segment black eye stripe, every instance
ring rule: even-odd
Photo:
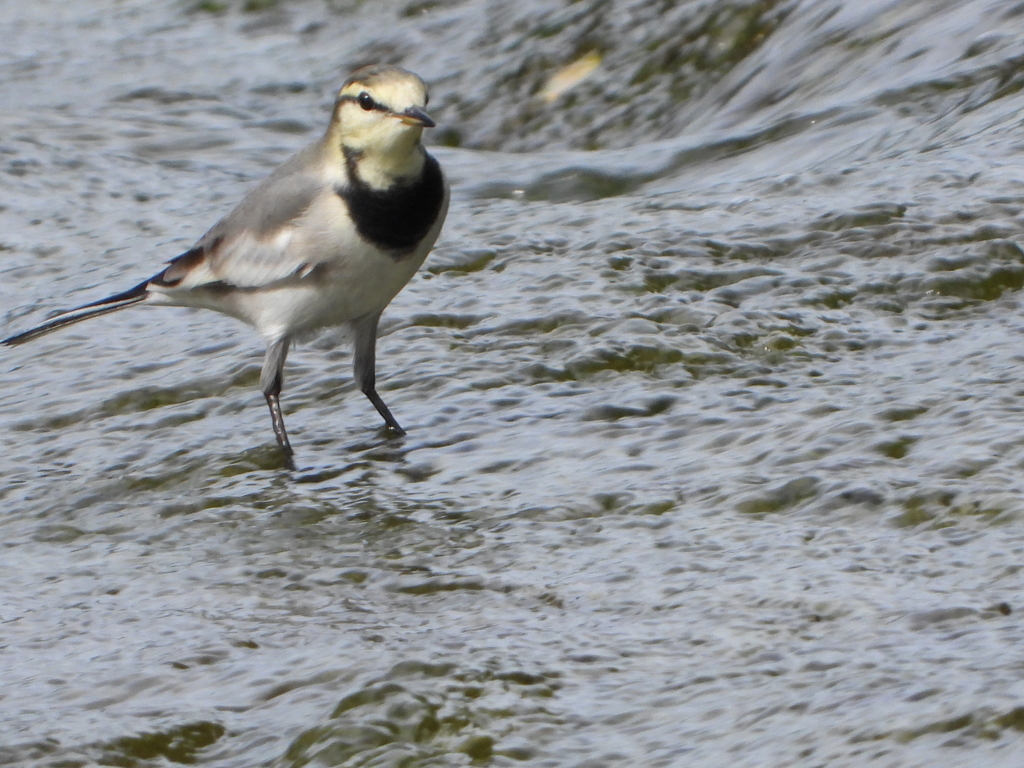
[[[385,112],[392,112],[388,107],[372,99],[368,93],[362,91],[358,96],[349,94],[343,95],[338,98],[338,102],[352,102],[358,104],[367,111],[374,110]]]
[[[337,102],[351,102],[359,104],[365,110],[369,111],[374,110],[383,112],[389,114],[395,114],[394,110],[389,107],[374,100],[368,93],[364,91],[357,95],[346,94],[338,97]],[[428,104],[429,97],[424,99],[424,106]]]

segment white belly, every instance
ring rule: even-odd
[[[289,336],[306,334],[323,328],[341,325],[363,316],[382,311],[409,280],[424,260],[418,253],[398,262],[372,248],[368,251],[314,271],[308,276],[284,282],[277,286],[251,291],[239,292],[234,298],[238,317],[255,326],[264,338],[271,340]]]

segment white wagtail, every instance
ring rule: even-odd
[[[357,69],[341,87],[325,136],[296,154],[249,193],[236,208],[157,275],[124,292],[57,315],[37,327],[3,340],[4,345],[18,345],[85,319],[139,304],[197,307],[215,310],[253,325],[268,344],[259,383],[269,407],[276,439],[291,465],[292,449],[287,436],[279,401],[286,357],[292,340],[331,326],[350,325],[354,334],[354,378],[394,434],[405,434],[375,389],[375,344],[380,314],[422,264],[438,236],[447,212],[449,190],[438,163],[421,145],[422,130],[436,125],[426,112],[427,88],[418,76],[398,67],[378,65]]]

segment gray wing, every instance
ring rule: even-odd
[[[319,198],[334,191],[324,183],[317,161],[316,144],[294,157],[251,191],[233,211],[221,220],[202,237],[191,250],[175,259],[159,278],[160,284],[186,289],[196,288],[215,283],[245,288],[257,288],[306,273],[314,268],[308,248],[296,247],[293,234],[296,225]]]

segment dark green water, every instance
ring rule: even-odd
[[[0,354],[0,766],[542,766],[546,768],[1020,765],[1024,757],[1024,626],[1019,595],[1024,587],[1024,5],[1008,1],[602,2],[224,2],[198,10],[167,0],[16,4],[0,2],[0,333],[15,333],[59,309],[132,286],[186,248],[258,180],[324,127],[333,92],[350,68],[375,59],[405,64],[431,82],[438,154],[454,185],[453,207],[435,254],[387,311],[379,345],[379,389],[410,435],[387,441],[374,410],[351,384],[349,349],[334,335],[300,347],[290,358],[284,404],[300,471],[283,470],[257,383],[263,349],[251,330],[221,316],[170,309],[132,309]],[[555,71],[594,50],[602,63],[587,79],[549,103],[539,95]]]

